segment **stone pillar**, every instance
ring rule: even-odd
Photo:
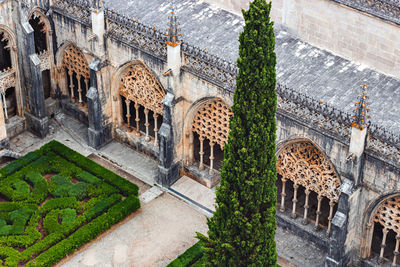
[[[90,41],[92,41],[92,51],[95,51],[96,55],[101,58],[103,58],[105,53],[105,45],[104,41],[105,27],[105,23],[104,8],[100,5],[96,5],[93,9],[91,13],[92,29],[92,34]]]
[[[332,228],[330,240],[329,244],[328,255],[325,261],[325,266],[330,267],[342,267],[346,266],[349,260],[345,253],[345,243],[347,238],[348,226],[348,221],[351,207],[350,198],[354,192],[353,191],[353,184],[350,180],[345,178],[342,184],[339,189],[341,193],[338,204],[338,208],[336,213],[332,221]]]
[[[106,128],[103,127],[102,112],[101,106],[101,102],[98,90],[97,73],[100,73],[100,58],[95,58],[89,66],[90,72],[90,87],[86,96],[87,97],[88,117],[89,126],[88,131],[88,145],[94,148],[98,149],[110,140],[110,135]]]
[[[172,110],[174,103],[174,95],[168,92],[166,96],[163,101],[163,122],[160,128],[159,133],[159,160],[158,173],[156,182],[164,187],[168,187],[172,185],[179,177],[179,164],[174,162],[174,140],[172,122]]]
[[[352,130],[349,150],[349,154],[347,160],[348,168],[348,172],[352,175],[354,180],[355,186],[361,185],[362,173],[362,168],[364,160],[364,150],[366,141],[367,127],[361,130],[353,126]]]
[[[4,111],[2,101],[0,101],[0,148],[8,148],[9,146],[9,140],[7,136],[6,124],[5,123]]]
[[[27,22],[22,25],[26,35],[26,50],[29,56],[29,61],[28,63],[29,67],[25,75],[26,85],[27,85],[26,89],[28,92],[28,104],[30,113],[25,113],[28,125],[32,132],[42,138],[46,136],[48,132],[48,119],[46,115],[44,93],[42,77],[41,64],[40,60],[35,52],[34,36],[34,32],[30,24]]]

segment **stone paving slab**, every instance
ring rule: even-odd
[[[139,196],[139,201],[140,199],[141,203],[145,203],[144,204],[148,203],[154,199],[160,196],[163,192],[159,187],[155,186],[154,186]]]
[[[206,217],[193,209],[180,200],[168,194],[164,194],[145,205],[142,202],[142,207],[136,215],[91,244],[71,256],[58,265],[64,267],[84,267],[88,266],[107,267],[165,266],[171,261],[195,243],[197,240],[194,236],[196,231],[206,234],[207,230]]]

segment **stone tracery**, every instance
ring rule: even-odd
[[[199,135],[200,145],[200,159],[199,168],[203,170],[204,166],[203,164],[204,148],[203,143],[205,139],[208,139],[210,143],[210,174],[213,174],[214,146],[217,143],[223,151],[224,146],[227,141],[229,132],[229,121],[232,114],[230,107],[226,103],[219,99],[214,99],[203,104],[199,109],[193,120],[192,127],[192,131]]]
[[[329,198],[329,207],[328,226],[327,233],[330,234],[331,224],[333,217],[333,211],[335,204],[338,200],[340,193],[339,187],[341,183],[339,178],[333,166],[329,161],[311,142],[305,141],[300,141],[286,146],[280,153],[277,158],[277,172],[281,177],[282,184],[281,201],[281,211],[285,210],[285,202],[286,190],[285,185],[288,179],[293,182],[293,188],[294,192],[293,196],[292,217],[296,217],[296,203],[299,201],[297,195],[299,186],[305,187],[305,198],[304,213],[303,218],[305,224],[308,219],[309,199],[309,194],[314,191],[317,195],[317,208],[315,226],[318,227],[321,213],[321,204],[324,197]]]

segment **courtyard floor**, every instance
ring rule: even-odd
[[[161,189],[154,184],[157,167],[156,162],[126,146],[114,141],[97,151],[87,146],[87,130],[86,126],[63,114],[58,114],[54,119],[50,120],[51,128],[50,133],[45,139],[39,139],[28,131],[10,140],[10,146],[12,150],[23,155],[54,139],[66,145],[106,167],[139,186],[139,197],[142,203],[142,208],[91,242],[60,262],[58,266],[68,267],[89,266],[165,266],[197,241],[194,237],[196,231],[203,233],[207,232],[206,216],[210,216],[213,209],[215,189],[209,189],[191,179],[184,177],[171,187],[172,190]],[[323,260],[326,254],[313,245],[288,231],[278,227],[276,234],[277,249],[279,257],[278,263],[284,267],[301,266],[323,266]]]

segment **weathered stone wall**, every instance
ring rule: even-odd
[[[272,0],[272,19],[279,25],[283,26],[291,33],[299,37],[303,40],[309,43],[332,52],[337,55],[358,63],[364,64],[370,68],[375,69],[383,73],[400,78],[400,26],[348,7],[329,0]],[[208,2],[216,4],[223,8],[234,12],[240,15],[240,8],[248,8],[248,0],[205,0]]]

